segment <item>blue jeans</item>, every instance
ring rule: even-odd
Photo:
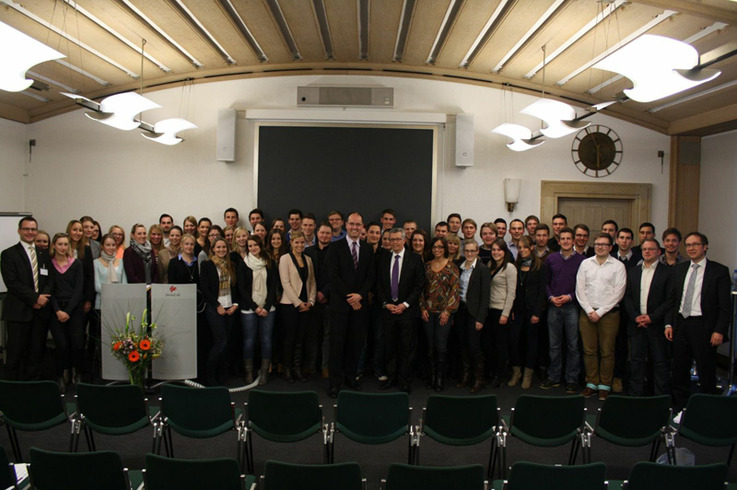
[[[243,358],[252,360],[254,356],[256,334],[259,334],[261,349],[261,358],[265,360],[272,360],[272,343],[275,312],[269,312],[266,317],[261,317],[254,313],[245,313],[241,312],[241,320],[243,335]]]
[[[565,336],[567,350],[565,379],[567,383],[578,383],[581,364],[580,355],[578,347],[579,331],[578,321],[579,307],[575,302],[569,302],[560,307],[556,307],[552,304],[548,304],[548,321],[550,364],[548,371],[548,378],[556,382],[560,381],[562,372],[562,348],[563,336]]]

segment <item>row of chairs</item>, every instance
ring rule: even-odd
[[[591,439],[597,437],[621,446],[637,447],[652,444],[649,460],[654,461],[661,441],[665,441],[669,459],[674,462],[676,433],[708,446],[730,446],[729,464],[737,437],[737,398],[708,395],[692,395],[678,428],[671,427],[670,397],[634,397],[610,396],[595,416],[587,417],[583,396],[552,397],[520,395],[510,416],[501,417],[496,396],[492,394],[477,396],[430,396],[418,426],[413,426],[408,396],[402,392],[373,394],[342,391],[339,395],[332,424],[326,424],[316,392],[270,392],[251,389],[245,411],[236,408],[226,388],[192,388],[169,384],[163,385],[159,409],[149,409],[141,389],[128,385],[109,386],[78,384],[76,407],[66,408],[53,382],[4,382],[0,383],[0,410],[7,427],[16,460],[22,461],[16,430],[42,430],[71,420],[72,429],[70,451],[77,451],[80,433],[84,432],[90,450],[95,450],[94,432],[111,435],[128,434],[147,427],[153,427],[152,453],[160,454],[162,442],[167,456],[174,457],[172,431],[186,437],[203,438],[216,436],[232,430],[236,433],[236,455],[243,471],[254,473],[253,433],[274,442],[297,442],[321,434],[325,464],[335,462],[336,433],[363,444],[384,444],[406,436],[408,440],[408,463],[419,465],[421,436],[426,436],[442,444],[461,446],[478,444],[491,439],[486,478],[491,480],[497,460],[501,476],[507,473],[507,441],[511,436],[533,446],[556,447],[571,443],[568,465],[575,463],[579,449],[583,447],[583,462],[591,462]]]
[[[221,490],[254,490],[257,478],[242,474],[235,459],[187,460],[168,458],[153,454],[146,455],[146,469],[129,471],[123,467],[120,456],[114,450],[84,453],[60,453],[31,448],[30,483],[35,490],[124,490],[139,489],[142,481],[146,490],[198,490],[214,488]],[[606,480],[606,465],[600,462],[574,466],[545,465],[527,462],[515,462],[507,479],[492,482],[494,490],[560,490],[625,488],[632,490],[663,488],[674,490],[722,490],[726,488],[727,465],[723,463],[698,466],[678,466],[641,462],[635,464],[627,480],[622,481]],[[306,465],[267,461],[258,486],[264,490],[364,490],[368,487],[359,464],[354,462],[317,465]],[[396,463],[389,466],[380,488],[388,490],[485,490],[490,487],[481,464],[453,467],[427,467]],[[6,476],[0,471],[0,485],[4,488],[18,488],[14,474]],[[7,461],[3,462],[4,451],[0,450],[0,463],[7,468]]]

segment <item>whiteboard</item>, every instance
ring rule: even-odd
[[[4,250],[18,243],[19,242],[18,227],[18,223],[22,217],[32,215],[28,212],[0,212],[0,251]],[[0,293],[7,293],[7,288],[0,274]]]

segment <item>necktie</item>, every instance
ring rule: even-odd
[[[356,269],[357,271],[358,265],[358,245],[356,241],[353,241],[352,244],[351,251],[354,265],[354,269]]]
[[[392,270],[391,281],[391,293],[393,302],[398,300],[398,291],[399,269],[399,265],[400,255],[395,255],[395,259]]]
[[[688,318],[691,314],[691,310],[692,306],[693,298],[696,286],[696,282],[697,270],[700,265],[698,264],[692,264],[692,271],[687,285],[683,303],[682,314],[683,318]]]
[[[34,288],[35,292],[39,292],[39,272],[36,252],[34,246],[29,246],[28,248],[30,255],[33,274]]]

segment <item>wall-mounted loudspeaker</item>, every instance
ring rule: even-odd
[[[474,114],[456,114],[455,141],[455,165],[462,167],[474,166]]]
[[[237,113],[235,109],[220,109],[218,112],[218,119],[216,141],[216,157],[218,161],[233,162],[235,158],[236,124],[237,118]]]

